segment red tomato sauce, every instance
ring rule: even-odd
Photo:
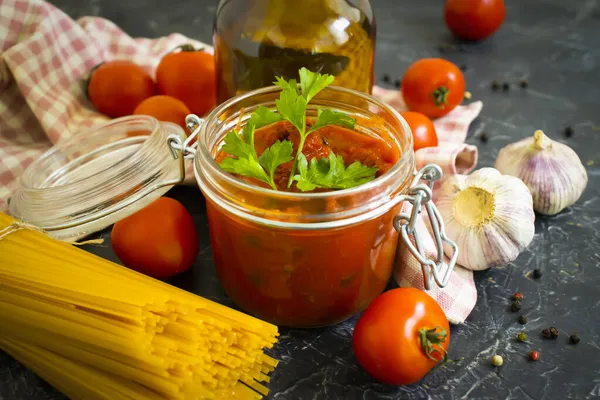
[[[398,236],[391,222],[401,206],[396,207],[379,217],[337,229],[291,230],[257,223],[232,215],[207,198],[207,208],[216,272],[227,294],[246,311],[258,317],[279,325],[298,327],[311,327],[329,325],[342,321],[361,311],[384,290],[392,273]],[[306,140],[303,152],[308,159],[326,157],[332,152],[343,156],[346,166],[357,160],[368,166],[378,166],[378,176],[390,169],[399,159],[400,150],[392,142],[338,126],[328,126],[311,134]],[[258,155],[278,140],[292,140],[295,155],[299,140],[298,133],[287,121],[260,128],[255,134],[255,146]],[[279,167],[276,173],[278,188],[286,191],[292,163]],[[263,183],[242,176],[247,181],[264,187]],[[310,207],[303,207],[299,212],[309,212]],[[217,163],[226,156],[218,154]]]

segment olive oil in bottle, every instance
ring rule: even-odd
[[[369,0],[221,0],[217,10],[214,29],[214,41],[217,81],[217,95],[219,103],[239,94],[273,84],[277,75],[287,80],[298,77],[299,68],[305,67],[315,72],[335,75],[334,85],[341,86],[370,94],[373,83],[373,68],[376,27]]]

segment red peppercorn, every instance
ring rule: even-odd
[[[540,357],[540,353],[537,351],[534,350],[529,353],[529,357],[531,361],[537,361]]]
[[[522,293],[518,292],[514,294],[513,293],[512,299],[515,300],[523,300],[524,296]]]

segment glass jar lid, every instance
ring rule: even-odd
[[[105,228],[137,211],[163,195],[175,184],[182,182],[184,176],[185,162],[180,153],[171,150],[170,141],[182,143],[186,137],[184,130],[176,124],[161,122],[150,116],[130,116],[113,120],[103,125],[75,135],[71,138],[56,145],[47,151],[27,168],[19,179],[19,186],[9,202],[9,211],[13,216],[42,229],[55,238],[67,241],[74,241]]]

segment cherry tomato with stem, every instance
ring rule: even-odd
[[[446,24],[452,33],[460,39],[472,41],[478,41],[488,37],[495,33],[501,26],[505,18],[506,9],[503,0],[447,0],[445,4],[444,17]]]
[[[90,101],[94,106],[96,110],[110,117],[114,118],[131,115],[137,106],[144,100],[156,94],[156,88],[153,80],[151,76],[139,66],[130,61],[124,60],[116,60],[103,63],[98,66],[93,70],[87,83],[87,94]]]
[[[156,70],[156,76],[158,91],[162,94],[174,97],[182,101],[195,115],[202,116],[209,112],[216,104],[216,79],[213,55],[201,49],[196,49],[191,45],[182,45],[172,52],[162,58]]]
[[[435,127],[432,121],[426,115],[416,112],[408,111],[406,112],[400,112],[401,116],[406,120],[411,129],[413,138],[413,148],[415,151],[427,147],[438,147],[438,139]]]
[[[183,205],[176,200],[166,197],[162,197],[135,213],[116,223],[113,228],[111,235],[112,247],[120,261],[127,267],[152,277],[162,279],[187,271],[193,264],[199,251],[198,236],[192,217]]]
[[[465,82],[463,74],[457,66],[449,61],[437,58],[425,58],[417,61],[410,65],[403,76],[401,89],[403,97],[410,111],[419,112],[431,118],[437,118],[446,115],[463,101],[465,90]]]
[[[415,288],[399,288],[387,291],[375,299],[362,314],[355,327],[352,340],[354,352],[360,365],[371,375],[381,382],[394,385],[407,385],[417,382],[436,366],[447,360],[447,350],[450,339],[449,323],[443,311],[436,301],[424,292]]]

